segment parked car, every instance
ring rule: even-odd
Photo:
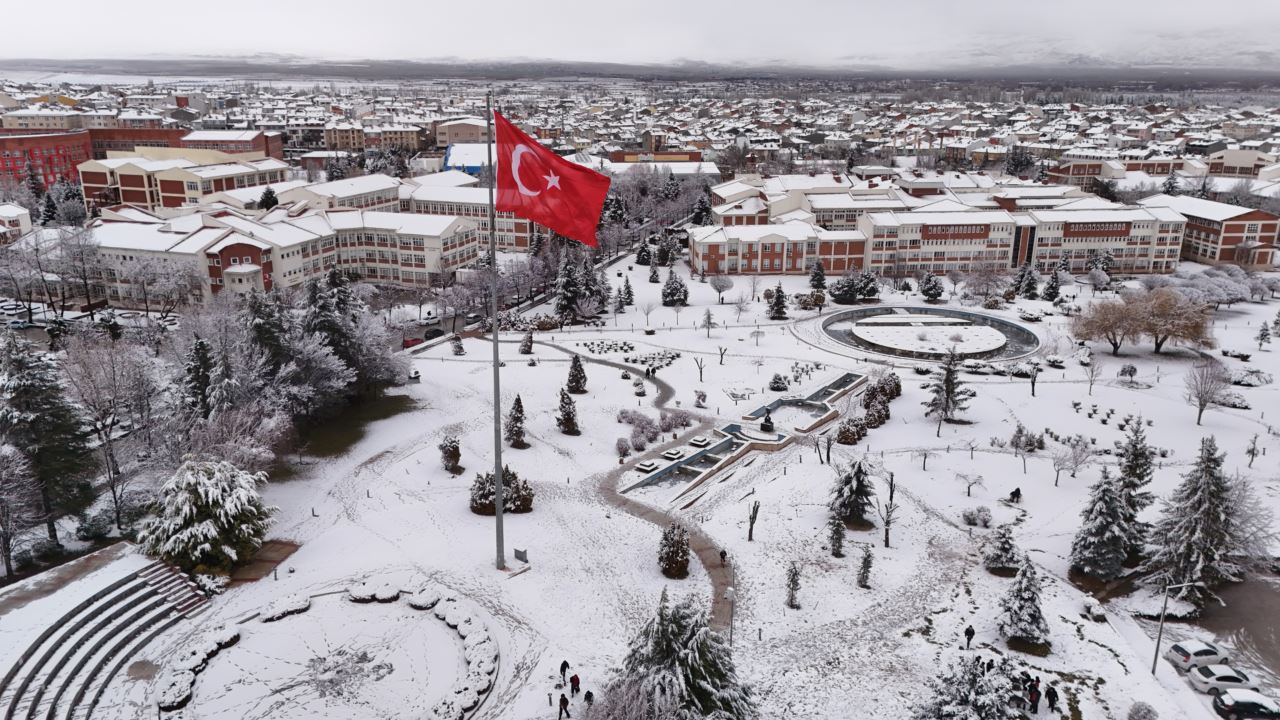
[[[1175,667],[1180,670],[1187,671],[1203,665],[1228,665],[1229,661],[1225,650],[1211,643],[1195,640],[1187,640],[1172,644],[1164,654],[1166,659]]]
[[[1222,692],[1215,697],[1212,704],[1213,708],[1218,715],[1229,720],[1275,719],[1280,717],[1280,704],[1273,700],[1254,691],[1241,689],[1230,689]]]
[[[432,328],[424,331],[424,341],[432,340],[441,336],[445,334],[444,331],[438,328]]]
[[[1194,688],[1201,692],[1215,695],[1229,689],[1247,689],[1257,691],[1258,687],[1253,680],[1240,670],[1221,664],[1199,666],[1188,673],[1188,678]]]
[[[402,349],[407,349],[421,344],[425,341],[423,339],[414,337],[402,339]]]

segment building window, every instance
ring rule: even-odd
[[[239,258],[237,257],[231,257],[230,260],[230,264],[233,265],[238,265],[239,263]]]

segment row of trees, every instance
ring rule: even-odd
[[[1173,288],[1159,287],[1153,290],[1124,292],[1119,299],[1095,302],[1072,320],[1071,331],[1076,338],[1087,341],[1106,341],[1111,347],[1113,355],[1118,355],[1124,344],[1144,337],[1150,340],[1156,353],[1161,352],[1168,343],[1196,348],[1213,348],[1214,342],[1209,323],[1208,306]]]

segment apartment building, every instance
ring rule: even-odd
[[[1041,272],[1050,272],[1065,257],[1070,272],[1080,274],[1087,272],[1087,264],[1090,257],[1107,251],[1113,257],[1112,274],[1167,274],[1176,270],[1183,241],[1183,234],[1187,219],[1178,213],[1164,207],[1092,207],[1096,202],[1082,201],[1055,209],[1029,211],[1026,215],[1034,224],[1034,232],[1018,259],[1023,262],[1030,259]]]
[[[488,211],[489,207],[488,189],[476,187],[457,187],[442,185],[423,185],[413,189],[410,194],[409,211],[418,214],[441,215],[454,215],[467,218],[476,222],[481,233],[487,238],[489,227]],[[499,250],[516,251],[525,251],[529,249],[532,235],[540,229],[535,224],[523,218],[517,218],[513,213],[505,211],[496,214],[496,239]],[[450,171],[449,176],[454,177],[463,174]],[[425,176],[424,180],[429,181],[433,176]]]
[[[485,119],[473,118],[462,118],[460,119],[441,122],[436,125],[435,134],[437,147],[444,147],[454,144],[466,144],[485,143],[489,141],[488,127]]]
[[[331,209],[354,209],[399,212],[401,180],[384,175],[373,174],[314,184],[288,191],[280,197],[281,203],[307,202],[313,206]]]
[[[91,157],[91,131],[80,130],[64,133],[20,134],[0,134],[0,177],[15,183],[25,182],[28,164],[47,188],[61,177],[73,182],[78,179],[78,165]]]
[[[204,164],[182,157],[167,159],[148,159],[144,157],[132,156],[87,161],[78,166],[86,205],[90,207],[122,203],[145,209],[172,208],[197,203],[211,194],[234,189],[282,182],[287,178],[288,164],[273,158]]]
[[[326,123],[324,130],[324,144],[326,149],[332,151],[344,151],[358,153],[364,152],[365,146],[365,135],[363,126],[357,123],[343,121]]]
[[[208,149],[231,153],[243,153],[260,152],[269,157],[283,160],[283,136],[277,132],[265,132],[258,130],[200,130],[186,133],[180,140],[180,146],[185,148]]]
[[[1161,194],[1139,200],[1142,206],[1149,209],[1166,208],[1186,218],[1181,245],[1181,258],[1209,264],[1234,263],[1251,270],[1271,269],[1277,262],[1276,246],[1280,243],[1280,217],[1268,212],[1189,196],[1172,196]]]
[[[64,131],[84,129],[86,112],[57,105],[55,106],[35,106],[18,109],[4,114],[0,119],[0,124],[3,128],[42,131]],[[114,119],[114,113],[110,116]]]
[[[6,245],[16,240],[20,237],[31,231],[32,227],[30,213],[24,208],[18,205],[6,203],[0,203],[0,245]]]
[[[424,134],[420,128],[407,125],[376,125],[363,128],[364,140],[364,147],[368,149],[381,148],[385,149],[396,148],[413,153],[421,149],[424,144]]]

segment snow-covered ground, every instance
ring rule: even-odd
[[[1280,448],[1265,413],[1280,408],[1280,387],[1236,388],[1253,410],[1209,409],[1200,427],[1183,396],[1182,376],[1198,357],[1179,348],[1157,355],[1143,341],[1112,358],[1105,347],[1094,347],[1103,369],[1091,392],[1084,368],[1073,360],[1040,376],[1033,398],[1028,379],[966,374],[977,394],[962,424],[937,425],[923,415],[924,390],[906,362],[898,368],[905,394],[890,405],[892,419],[855,447],[834,446],[836,465],[867,453],[897,478],[900,513],[885,549],[882,528],[847,533],[844,558],[833,558],[827,548],[826,503],[835,473],[806,445],[749,455],[688,509],[672,503],[687,478],[637,490],[629,497],[698,527],[733,559],[735,660],[759,697],[765,718],[906,717],[941,663],[961,648],[966,625],[976,628],[975,653],[1007,655],[1059,689],[1076,718],[1122,717],[1137,698],[1156,706],[1162,718],[1209,718],[1208,705],[1165,667],[1156,679],[1150,675],[1150,641],[1141,625],[1118,617],[1098,624],[1080,616],[1084,596],[1066,581],[1069,547],[1089,488],[1110,456],[1054,483],[1053,440],[1047,449],[1020,458],[991,440],[1007,441],[1020,421],[1029,431],[1085,435],[1104,450],[1121,438],[1120,421],[1142,415],[1152,444],[1167,451],[1152,486],[1157,495],[1168,496],[1204,435],[1216,434],[1230,469],[1251,477],[1265,501],[1280,508],[1280,479],[1265,457],[1248,469],[1243,449],[1255,433],[1273,458]],[[302,544],[274,579],[242,585],[217,598],[198,622],[209,627],[247,617],[285,595],[333,592],[365,578],[409,588],[438,582],[483,610],[502,653],[495,689],[477,719],[553,717],[548,701],[564,659],[596,693],[663,589],[711,598],[711,577],[695,560],[689,579],[669,581],[657,569],[659,526],[611,506],[603,489],[619,464],[613,443],[631,430],[615,420],[621,408],[653,411],[656,390],[637,398],[619,369],[587,362],[588,393],[575,396],[582,436],[559,433],[554,418],[571,351],[590,361],[667,363],[656,374],[675,391],[669,406],[692,408],[697,390],[707,393],[704,429],[729,423],[782,395],[809,392],[843,372],[873,373],[887,362],[827,337],[819,327],[826,314],[793,309],[787,321],[768,320],[761,301],[738,313],[732,299],[752,289],[742,276],[719,304],[710,286],[688,277],[691,308],[662,308],[646,267],[620,264],[608,271],[611,283],[630,278],[637,304],[602,327],[539,333],[533,367],[511,333],[502,346],[503,412],[520,393],[527,413],[529,449],[503,451],[503,459],[538,492],[532,514],[506,516],[507,561],[518,571],[511,547],[529,551],[529,570],[519,573],[494,570],[493,520],[468,511],[468,488],[476,472],[493,468],[489,342],[470,338],[459,358],[444,344],[412,356],[423,381],[393,391],[411,400],[408,410],[368,425],[357,441],[337,456],[315,446],[290,477],[270,484],[265,500],[281,508],[270,536]],[[192,708],[201,719],[264,716],[248,695],[299,679],[308,661],[347,644],[364,645],[396,635],[395,672],[423,675],[413,707],[427,706],[451,660],[409,646],[434,642],[403,624],[408,608],[346,605],[340,597],[317,600],[318,613],[281,620],[271,651],[255,652],[252,634],[198,678]],[[976,559],[986,529],[963,526],[961,511],[988,506],[997,523],[1014,522],[1016,539],[1041,569],[1053,651],[1043,658],[1010,651],[995,629],[999,599],[1012,580],[988,574]],[[1279,302],[1241,304],[1213,314],[1221,346],[1254,354],[1249,366],[1280,374],[1280,352],[1253,343],[1259,323],[1274,320]],[[150,680],[123,678],[109,692],[106,717],[127,717],[149,700]],[[1033,326],[1045,354],[1073,355],[1065,318],[1053,314]],[[441,467],[436,445],[447,434],[461,438],[465,472],[455,477]],[[189,627],[148,648],[145,659],[162,666],[194,631]],[[784,607],[786,569],[793,561],[801,568],[800,610]],[[855,580],[863,545],[874,549],[871,589],[859,589]],[[310,717],[315,706],[272,706],[273,718]],[[757,500],[761,508],[753,542],[746,541],[749,507]],[[405,691],[394,671],[377,704]],[[788,294],[808,289],[806,277],[781,278]],[[792,380],[787,392],[767,389],[775,372]],[[883,304],[919,304],[920,297],[892,293]],[[855,394],[834,404],[842,413],[859,412]],[[985,478],[968,497],[960,473]],[[1276,668],[1254,668],[1277,692]],[[1116,376],[1126,362],[1139,369],[1132,383]],[[783,432],[803,418],[775,415]],[[1014,488],[1022,488],[1021,505],[1002,502]],[[1018,307],[1049,310],[1050,303],[1019,301]],[[1017,323],[1016,308],[991,313]],[[236,662],[236,652],[254,653],[250,664]],[[762,278],[754,295],[780,281]],[[717,327],[700,327],[709,308]],[[628,349],[590,341],[630,342]],[[1232,370],[1247,364],[1220,357]]]

